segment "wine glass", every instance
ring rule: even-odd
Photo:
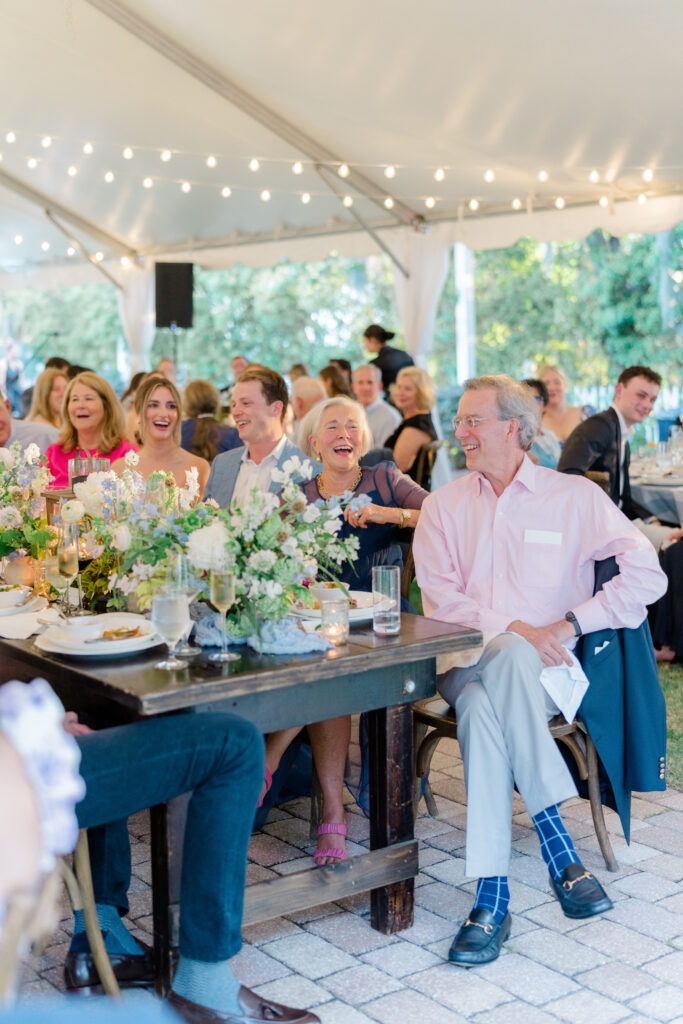
[[[151,620],[155,631],[163,637],[169,648],[169,658],[158,663],[154,667],[170,671],[174,669],[185,667],[185,663],[176,657],[176,647],[188,628],[189,622],[188,595],[179,589],[167,588],[154,595],[152,599],[152,607]]]
[[[210,602],[222,613],[222,627],[221,631],[222,645],[222,651],[209,654],[209,661],[227,662],[239,659],[239,656],[229,652],[227,648],[226,622],[227,618],[227,612],[232,605],[235,597],[234,575],[231,571],[215,570],[210,570]]]
[[[76,578],[79,568],[79,553],[78,549],[79,535],[79,529],[77,524],[65,524],[58,530],[56,552],[58,573],[66,581],[62,598],[63,611],[68,618],[71,614],[69,592],[69,588]]]
[[[58,543],[58,537],[56,533],[46,544],[45,555],[45,577],[48,583],[58,592],[62,609],[64,615],[64,597],[68,584],[67,579],[59,572]]]
[[[166,582],[171,588],[179,590],[187,595],[189,606],[199,593],[200,586],[187,556],[183,552],[171,551],[167,558]],[[175,652],[178,657],[193,657],[199,652],[191,646],[188,641],[193,624],[190,617],[188,628]]]

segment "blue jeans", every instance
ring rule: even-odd
[[[262,735],[247,721],[227,713],[192,714],[188,713],[134,723],[89,734],[78,739],[82,754],[81,771],[87,787],[86,796],[76,809],[80,827],[94,830],[89,834],[96,901],[127,909],[126,893],[130,879],[130,850],[125,819],[131,814],[191,791],[184,840],[180,904],[180,953],[193,959],[214,963],[234,956],[241,948],[241,925],[248,845],[264,771],[264,747]]]

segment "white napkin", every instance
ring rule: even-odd
[[[53,608],[45,610],[48,603],[46,599],[42,599],[41,605],[33,610],[33,611],[0,618],[0,636],[9,639],[26,639],[35,633],[40,632],[43,628],[43,624],[38,621],[38,615],[44,620],[48,617],[54,617],[55,622],[59,620],[59,613]]]
[[[589,681],[579,661],[573,653],[569,652],[572,659],[572,665],[563,664],[544,668],[540,676],[541,683],[568,723],[572,722],[589,685]]]

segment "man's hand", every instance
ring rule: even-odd
[[[79,722],[77,714],[71,711],[65,713],[62,721],[62,725],[65,731],[70,735],[77,737],[93,732],[93,730],[86,725]]]
[[[515,620],[507,626],[507,630],[517,633],[526,639],[536,650],[544,666],[559,665],[563,663],[572,664],[571,657],[563,642],[574,636],[574,629],[568,621],[564,619],[545,627],[537,628],[520,620]]]

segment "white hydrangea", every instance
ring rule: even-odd
[[[15,505],[10,505],[0,510],[0,527],[4,529],[11,529],[20,525],[22,521],[21,513]]]
[[[4,447],[0,449],[0,462],[6,470],[10,470],[14,468],[16,464],[16,460],[14,454],[10,449]]]
[[[130,549],[132,542],[132,537],[130,529],[126,523],[121,523],[113,530],[111,540],[112,545],[117,551],[124,552]]]
[[[268,550],[256,550],[251,553],[247,560],[248,567],[255,571],[264,573],[270,571],[277,561],[277,555],[274,551]]]
[[[229,538],[227,530],[221,521],[216,519],[212,523],[193,532],[188,539],[187,553],[190,561],[195,568],[205,570],[225,570],[230,568],[230,559],[225,547]]]
[[[283,593],[283,588],[280,583],[270,579],[263,581],[263,592],[267,598],[275,598],[279,596]]]

